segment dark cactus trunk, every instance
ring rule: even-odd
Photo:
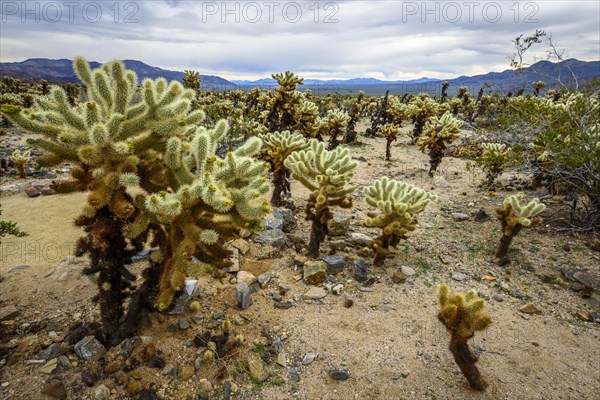
[[[487,384],[481,375],[475,364],[478,360],[471,352],[467,343],[452,339],[449,348],[453,356],[456,363],[467,380],[472,389],[480,391],[484,391],[487,386]]]
[[[312,223],[310,240],[308,248],[308,253],[309,257],[315,259],[319,257],[319,252],[321,243],[325,240],[327,232],[327,225],[322,223],[318,217],[312,218]]]

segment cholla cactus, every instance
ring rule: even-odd
[[[302,134],[307,138],[315,138],[319,140],[323,140],[319,132],[321,127],[319,119],[319,111],[317,106],[312,102],[304,98],[302,98],[299,103],[294,109],[293,114],[294,125],[292,130]]]
[[[364,91],[360,90],[358,93],[356,100],[349,109],[349,113],[350,119],[347,125],[346,131],[343,138],[342,143],[345,144],[351,144],[356,142],[357,140],[356,124],[361,114],[365,107],[364,101],[365,97]]]
[[[424,153],[425,148],[429,149],[430,165],[429,175],[433,176],[442,160],[447,145],[453,142],[459,135],[459,130],[463,122],[455,118],[448,111],[440,118],[433,116],[425,123],[425,134],[418,139],[417,144],[418,148]]]
[[[422,212],[430,202],[436,200],[437,196],[408,183],[394,180],[387,177],[383,177],[364,189],[367,204],[377,208],[379,213],[368,213],[369,218],[365,221],[368,227],[380,227],[383,233],[369,244],[374,253],[374,265],[383,265],[385,259],[389,253],[389,246],[395,248],[401,239],[405,239],[407,234],[415,230],[418,222],[416,215]]]
[[[342,135],[347,126],[348,122],[350,119],[349,115],[344,111],[338,109],[334,109],[327,112],[327,116],[321,123],[321,131],[325,132],[326,135],[329,135],[329,141],[328,150],[333,150],[339,145],[338,136]]]
[[[30,159],[30,155],[31,155],[30,151],[26,151],[22,153],[18,150],[15,150],[12,154],[11,158],[15,164],[18,174],[20,178],[25,179],[26,177],[25,166]]]
[[[276,132],[261,136],[264,146],[261,158],[271,164],[272,172],[273,176],[272,180],[274,188],[270,203],[274,206],[278,207],[284,205],[285,201],[282,195],[286,197],[290,195],[290,181],[289,183],[290,172],[284,163],[290,154],[296,151],[304,150],[309,147],[309,143],[301,134],[291,134],[288,130],[280,133]]]
[[[381,133],[386,139],[386,153],[385,160],[388,161],[391,159],[391,144],[397,140],[397,136],[399,131],[399,127],[393,123],[391,124],[387,124],[381,128]]]
[[[197,92],[200,90],[201,82],[201,77],[197,71],[189,70],[184,70],[183,82],[183,86],[187,89],[191,89],[195,91],[193,92]]]
[[[546,85],[547,84],[543,81],[538,81],[532,84],[532,86],[534,91],[534,95],[537,97],[539,97],[540,91],[544,89]]]
[[[460,293],[450,294],[447,285],[440,285],[438,288],[438,299],[440,307],[438,318],[445,326],[450,333],[451,337],[449,348],[455,360],[461,371],[473,389],[481,391],[485,390],[487,384],[481,375],[475,364],[479,360],[471,352],[468,345],[468,340],[473,337],[476,331],[480,331],[485,329],[490,325],[492,321],[490,316],[484,312],[486,302],[476,296],[476,291],[472,290],[464,294]]]
[[[356,189],[348,185],[354,175],[354,170],[358,164],[351,159],[348,149],[339,147],[332,151],[325,150],[324,142],[311,141],[309,149],[292,153],[286,160],[284,164],[292,171],[292,177],[297,180],[310,190],[310,194],[306,207],[306,218],[312,222],[311,236],[309,246],[309,255],[314,258],[318,258],[320,246],[328,231],[327,222],[334,217],[330,211],[330,207],[352,208],[352,199],[347,196]]]
[[[523,193],[515,195],[505,198],[503,207],[496,210],[497,218],[501,223],[502,227],[502,237],[498,248],[496,252],[496,256],[500,265],[505,265],[511,261],[507,256],[508,249],[513,239],[520,231],[524,227],[532,227],[542,222],[541,217],[536,217],[547,207],[542,203],[540,203],[539,199],[535,198],[525,205],[520,203],[523,198]]]
[[[500,143],[481,143],[482,153],[476,160],[476,163],[486,172],[486,185],[491,186],[493,185],[499,175],[509,166],[512,152],[510,147],[508,147],[504,144]]]
[[[183,289],[192,256],[196,255],[202,262],[216,268],[222,268],[232,265],[227,256],[229,252],[224,247],[224,241],[234,238],[241,228],[252,230],[259,227],[262,219],[271,209],[262,197],[269,189],[267,177],[268,164],[252,158],[260,151],[262,141],[258,138],[251,138],[243,145],[222,159],[216,155],[218,142],[226,136],[228,127],[226,121],[221,120],[213,130],[208,131],[202,127],[197,129],[190,143],[175,137],[168,139],[164,160],[168,168],[169,183],[173,191],[156,193],[146,196],[140,195],[136,201],[143,204],[145,208],[127,230],[130,237],[137,237],[145,232],[145,227],[149,227],[154,236],[167,238],[158,243],[161,253],[155,256],[160,259],[161,273],[156,305],[159,310],[163,310],[170,305],[176,292]]]
[[[287,130],[293,127],[294,123],[294,108],[299,105],[301,97],[300,92],[296,90],[297,85],[302,85],[304,81],[289,70],[284,73],[271,75],[277,81],[280,86],[275,88],[275,95],[268,102],[267,107],[267,111],[264,116],[263,120],[263,124],[268,127],[270,132]]]
[[[124,306],[132,290],[135,277],[125,268],[131,261],[131,255],[142,248],[145,237],[132,241],[133,250],[129,249],[123,233],[124,227],[135,218],[139,210],[126,190],[130,187],[138,186],[146,190],[163,189],[168,186],[168,177],[163,170],[160,154],[168,138],[174,136],[186,136],[194,124],[202,120],[202,111],[188,112],[195,93],[185,90],[177,81],[168,85],[165,79],[144,80],[139,91],[137,75],[132,71],[127,71],[121,62],[108,63],[93,71],[83,58],[79,57],[74,60],[74,70],[85,85],[87,102],[75,105],[70,104],[67,94],[61,87],[52,87],[49,96],[38,98],[36,108],[32,110],[23,110],[19,107],[4,105],[1,110],[20,128],[43,137],[27,140],[30,144],[47,151],[48,155],[37,160],[40,166],[54,166],[66,161],[77,165],[71,170],[72,179],[53,187],[57,192],[89,191],[86,205],[76,224],[85,228],[87,235],[78,241],[76,255],[90,254],[91,266],[83,272],[88,274],[99,272],[98,287],[105,343],[113,346],[134,333],[139,323],[143,297],[149,296],[144,285],[133,295],[126,316]]]
[[[409,103],[407,112],[414,124],[413,135],[413,142],[415,142],[421,135],[426,122],[428,119],[438,114],[439,110],[439,104],[432,99],[427,93],[422,93],[417,96],[413,97]]]

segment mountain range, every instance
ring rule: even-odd
[[[555,78],[559,77],[567,85],[574,86],[569,67],[578,79],[579,86],[596,78],[600,79],[600,61],[580,61],[572,58],[558,63],[546,61],[540,61],[520,71],[508,69],[504,71],[472,76],[462,76],[447,80],[450,84],[449,94],[454,95],[459,86],[467,86],[471,92],[475,93],[485,84],[495,91],[503,92],[514,91],[522,87],[530,89],[533,82],[544,81],[548,90],[559,86]],[[299,90],[311,89],[316,95],[337,92],[344,94],[364,90],[367,95],[382,95],[388,90],[394,94],[428,92],[439,93],[443,79],[429,78],[425,77],[413,80],[395,81],[385,81],[372,78],[357,78],[343,80],[329,80],[305,79]],[[18,62],[0,63],[0,77],[9,76],[24,80],[35,81],[44,79],[50,82],[63,82],[76,83],[78,79],[72,69],[72,61],[66,59],[54,60],[42,58],[36,58]],[[203,88],[207,89],[228,90],[239,88],[246,89],[254,87],[271,88],[277,85],[273,78],[265,78],[253,81],[241,80],[229,81],[218,76],[201,75]],[[167,70],[151,66],[137,60],[123,60],[126,68],[134,70],[140,79],[164,77],[168,80],[182,80],[184,72]],[[101,65],[97,62],[90,62],[92,69]]]

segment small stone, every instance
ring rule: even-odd
[[[293,304],[289,301],[284,302],[280,301],[276,301],[274,304],[274,307],[278,309],[288,309],[293,307]]]
[[[343,291],[344,287],[342,284],[338,284],[334,286],[333,285],[331,292],[335,295],[340,295]]]
[[[327,294],[326,290],[320,287],[312,287],[306,292],[302,295],[302,298],[306,300],[312,300],[324,298]]]
[[[533,304],[528,304],[520,309],[521,312],[527,314],[541,314],[542,311],[538,307]]]
[[[37,355],[39,359],[47,361],[57,357],[60,353],[60,345],[57,343],[55,343],[40,351]]]
[[[475,215],[474,217],[474,221],[477,222],[482,222],[486,221],[490,219],[490,217],[487,212],[483,209],[479,209]]]
[[[20,313],[20,312],[17,308],[12,305],[8,305],[0,309],[0,321],[3,321],[17,317]]]
[[[469,219],[469,215],[465,213],[461,212],[457,212],[459,213],[452,213],[452,217],[454,221],[459,222],[466,221]]]
[[[290,209],[286,208],[278,208],[273,210],[273,215],[278,219],[282,220],[282,225],[280,229],[285,233],[289,233],[293,230],[297,223],[295,217],[293,213]]]
[[[327,265],[327,270],[329,274],[337,274],[343,271],[346,266],[346,261],[344,257],[335,255],[329,255],[322,259]]]
[[[371,287],[363,287],[365,286],[361,287],[358,289],[362,292],[373,292],[374,289]]]
[[[294,368],[290,368],[289,371],[290,378],[293,382],[297,382],[296,383],[300,381],[300,376],[296,369]]]
[[[45,374],[51,374],[55,372],[58,366],[58,361],[55,357],[45,363],[39,370],[41,372]]]
[[[68,370],[73,368],[73,365],[67,356],[60,356],[57,358],[58,362],[58,367],[62,370]]]
[[[67,394],[66,395],[66,390],[64,385],[62,381],[54,381],[46,385],[42,391],[42,393],[43,393],[52,397],[60,399],[65,399]]]
[[[18,272],[31,268],[29,265],[18,265],[20,266],[16,266],[8,270],[8,273],[14,273]]]
[[[328,228],[328,236],[345,236],[350,226],[351,217],[348,213],[334,212],[333,214],[333,218],[327,222]]]
[[[25,187],[24,191],[29,198],[33,198],[37,197],[41,195],[40,191],[36,188],[32,186],[27,186],[29,187]]]
[[[278,352],[276,363],[285,368],[286,366],[287,368],[287,357],[285,353],[284,352],[280,352],[279,354]]]
[[[307,353],[306,353],[302,361],[302,365],[307,365],[311,364],[314,360],[318,358],[318,353],[314,353],[311,352]]]
[[[494,294],[493,297],[494,300],[498,302],[502,302],[504,299],[502,295],[498,294]]]
[[[247,271],[239,271],[236,276],[236,279],[237,283],[244,283],[249,286],[255,282],[257,280],[255,276],[251,273]]]
[[[247,359],[248,366],[250,374],[253,378],[261,382],[267,380],[269,373],[263,361],[255,354],[250,354]]]
[[[291,287],[286,283],[282,283],[284,282],[280,283],[279,284],[278,286],[279,292],[282,296],[291,290]]]
[[[586,321],[590,321],[590,316],[587,312],[579,311],[578,313],[577,311],[577,316],[582,320],[588,322]]]
[[[395,271],[392,275],[391,279],[392,279],[393,282],[397,284],[402,283],[407,279],[407,276],[401,271]]]
[[[408,266],[401,266],[401,272],[403,273],[408,277],[415,275],[416,273],[414,269]]]
[[[361,259],[358,259],[354,261],[354,274],[358,282],[365,282],[368,278],[368,270],[367,265],[365,261]]]
[[[473,348],[476,350],[483,352],[487,351],[485,347],[481,345],[476,343],[472,343],[471,346]]]
[[[241,238],[239,238],[231,242],[231,247],[232,246],[237,249],[244,255],[248,252],[250,248],[250,244],[245,240]]]
[[[189,380],[195,373],[195,370],[193,366],[189,365],[184,365],[179,371],[178,377],[180,381],[184,382]]]
[[[350,242],[359,245],[363,246],[367,246],[372,240],[372,238],[365,234],[355,232],[351,234],[350,238]]]
[[[201,391],[205,392],[210,393],[213,389],[212,383],[207,379],[203,378],[198,382],[198,385]]]
[[[110,398],[111,392],[109,388],[103,384],[101,384],[96,388],[94,392],[95,400],[109,400]]]
[[[460,272],[453,272],[451,278],[457,281],[462,281],[466,279],[466,275]]]
[[[265,245],[270,245],[280,250],[284,248],[286,244],[286,236],[284,232],[280,229],[272,229],[270,230],[264,230],[260,235],[258,239],[259,242]]]
[[[193,297],[195,293],[198,286],[198,280],[194,279],[185,279],[185,287],[182,293],[178,295],[174,302],[172,309],[167,313],[173,315],[181,314],[184,310],[187,304]]]
[[[260,274],[257,278],[257,280],[261,288],[265,288],[268,284],[273,276],[271,272],[266,272],[262,274]]]
[[[105,347],[93,336],[87,336],[79,342],[75,344],[74,349],[78,356],[83,359],[87,361],[97,361],[103,357],[106,352]]]
[[[187,317],[183,317],[179,319],[178,324],[178,325],[181,330],[186,330],[191,326]]]
[[[162,369],[161,374],[167,376],[173,377],[177,376],[177,367],[172,364],[168,364]]]
[[[303,267],[303,278],[306,283],[311,284],[316,284],[321,283],[325,281],[327,277],[327,270],[328,268],[326,263],[322,261],[307,261]]]
[[[245,283],[239,283],[234,287],[233,287],[230,293],[230,297],[232,304],[240,309],[246,309],[253,304],[253,300],[251,296],[249,286]]]
[[[350,374],[349,370],[345,369],[333,369],[329,372],[331,377],[335,380],[347,380],[350,376]]]
[[[231,247],[227,247],[227,250],[231,251],[231,255],[230,260],[232,264],[228,267],[227,267],[223,270],[228,273],[235,273],[239,271],[240,271],[240,255],[239,257],[240,250],[234,247],[230,246]]]
[[[47,196],[54,195],[55,193],[55,191],[48,186],[44,186],[40,191],[43,196]]]

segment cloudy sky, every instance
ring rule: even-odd
[[[565,56],[586,60],[600,60],[600,2],[596,1],[335,1],[191,1],[177,0],[155,1],[21,1],[0,0],[0,58],[3,63],[38,57],[71,59],[77,55],[101,62],[117,59],[137,59],[151,65],[174,70],[192,69],[230,79],[256,79],[289,69],[306,78],[332,79],[337,78],[370,77],[388,80],[414,79],[422,77],[447,78],[508,69],[508,56],[513,50],[512,40],[521,33],[528,35],[540,29],[550,32]],[[530,55],[544,58],[544,47],[540,45],[538,51]]]

